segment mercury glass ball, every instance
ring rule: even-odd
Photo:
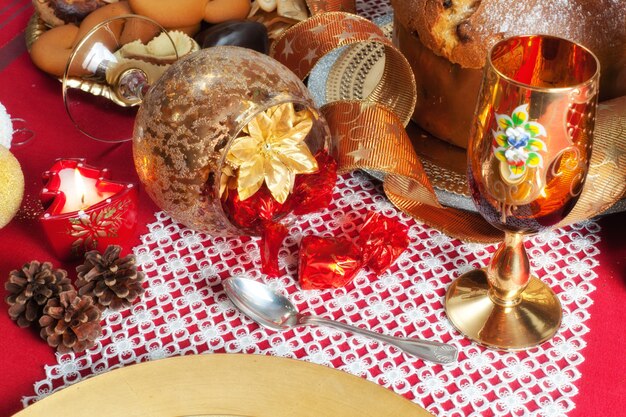
[[[268,56],[252,50],[233,46],[218,46],[193,53],[174,63],[150,89],[141,105],[136,118],[133,137],[133,151],[135,167],[147,193],[159,207],[176,221],[196,231],[202,231],[217,236],[239,236],[247,233],[231,223],[224,212],[219,195],[219,189],[222,166],[231,143],[252,118],[260,112],[279,104],[290,102],[297,108],[310,110],[314,120],[313,127],[305,140],[312,152],[329,146],[330,136],[327,124],[316,108],[310,93],[300,79],[287,68]]]

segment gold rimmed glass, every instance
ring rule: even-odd
[[[468,272],[453,282],[446,295],[446,312],[453,325],[470,339],[487,346],[501,349],[514,350],[535,346],[551,338],[559,328],[562,314],[559,300],[547,285],[531,273],[522,237],[551,227],[559,222],[572,210],[583,188],[591,155],[600,68],[598,60],[590,51],[575,43],[556,37],[536,35],[512,37],[497,43],[489,53],[468,146],[468,178],[473,200],[480,214],[491,224],[505,232],[504,242],[499,246],[487,268]]]
[[[172,63],[178,60],[179,52],[176,44],[167,30],[151,19],[137,15],[124,15],[109,19],[98,24],[79,40],[71,53],[62,79],[63,87],[63,98],[66,111],[76,128],[90,138],[105,142],[122,142],[131,140],[134,122],[137,111],[150,87]]]

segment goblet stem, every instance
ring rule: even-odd
[[[551,338],[558,329],[561,321],[561,307],[558,299],[547,285],[530,274],[529,261],[524,246],[522,233],[506,232],[504,240],[497,249],[487,268],[467,272],[453,282],[447,292],[445,306],[448,317],[457,329],[471,339],[486,346],[508,350],[517,350],[535,346]]]
[[[493,302],[505,307],[515,306],[521,302],[521,294],[527,286],[530,278],[530,270],[528,257],[523,242],[523,234],[510,232],[506,232],[504,240],[499,246],[487,268],[487,276],[490,287],[489,294]]]
[[[150,86],[147,75],[140,69],[136,68],[132,68],[121,74],[117,83],[117,89],[120,99],[130,105],[140,103],[143,99]]]

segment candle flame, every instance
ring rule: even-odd
[[[74,173],[74,177],[75,189],[77,193],[77,194],[81,195],[81,209],[85,209],[85,192],[86,194],[85,184],[82,176],[79,169],[75,167]]]

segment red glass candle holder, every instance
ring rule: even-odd
[[[86,165],[84,159],[60,159],[42,176],[45,185],[40,194],[40,199],[44,207],[44,212],[39,218],[48,241],[59,259],[66,260],[80,257],[87,251],[96,249],[102,251],[109,245],[114,244],[121,245],[132,237],[137,221],[137,188],[134,184],[110,181],[108,169],[99,169]]]

